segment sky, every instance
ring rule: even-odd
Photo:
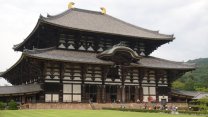
[[[169,34],[173,34],[176,38],[173,42],[163,45],[150,55],[174,61],[185,61],[198,58],[203,58],[208,57],[208,0],[127,0],[68,0],[0,0],[0,56],[0,71],[4,71],[11,67],[21,56],[21,52],[16,52],[12,49],[13,45],[17,44],[21,42],[28,36],[35,26],[37,22],[40,15],[46,16],[47,14],[54,15],[62,12],[66,10],[69,2],[74,2],[76,8],[86,9],[91,10],[100,11],[100,7],[105,7],[107,11],[107,14],[125,21],[138,26],[157,31],[158,29],[160,33]],[[0,85],[8,84],[5,80],[0,78]]]

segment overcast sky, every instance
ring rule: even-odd
[[[125,21],[141,27],[153,30],[159,30],[160,33],[170,34],[174,34],[176,38],[174,41],[164,45],[159,48],[154,52],[150,55],[162,58],[177,61],[186,61],[190,59],[203,58],[208,57],[208,0],[71,0],[75,3],[75,7],[85,9],[100,11],[100,7],[105,7],[107,10],[107,14],[118,18]],[[12,48],[14,44],[17,44],[23,41],[29,34],[33,29],[36,24],[40,14],[41,14],[45,17],[48,12],[51,16],[57,14],[67,9],[67,4],[71,1],[65,0],[7,0],[0,0],[0,56],[1,54],[0,63],[0,71],[4,71],[10,67],[18,60],[21,55],[21,52],[14,52]],[[0,85],[4,84],[6,81],[0,79]]]

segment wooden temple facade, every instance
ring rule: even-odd
[[[31,102],[35,103],[54,102],[81,102],[85,103],[92,102],[104,103],[113,102],[121,102],[125,103],[132,102],[141,102],[154,101],[158,102],[163,98],[164,98],[171,103],[171,83],[185,72],[195,69],[195,66],[185,63],[176,62],[162,59],[150,56],[149,55],[160,46],[166,43],[173,41],[174,37],[173,35],[169,35],[161,34],[157,31],[153,31],[139,27],[133,25],[125,22],[101,12],[85,10],[76,8],[71,8],[60,14],[53,16],[49,15],[46,17],[40,16],[37,24],[29,36],[21,43],[14,46],[14,50],[22,52],[21,58],[10,68],[0,75],[13,85],[8,87],[0,87],[0,100],[6,101],[10,99],[14,99],[22,103],[26,103]]]

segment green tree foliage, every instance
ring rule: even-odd
[[[185,83],[182,82],[178,80],[174,82],[173,81],[172,87],[175,89],[181,89],[181,90],[185,88]]]
[[[13,100],[11,100],[8,104],[8,109],[11,110],[17,110],[18,108],[18,104]]]
[[[201,88],[197,88],[194,90],[198,91],[203,92],[208,92],[208,88],[203,87]]]
[[[197,100],[197,101],[199,105],[197,106],[201,109],[199,110],[208,111],[208,96],[205,97]]]
[[[0,110],[4,110],[5,108],[5,103],[1,102],[0,103]]]
[[[201,59],[197,59],[188,61],[188,63],[195,63],[197,67],[196,70],[189,72],[188,72],[185,74],[180,78],[173,83],[173,88],[178,89],[194,91],[203,91],[207,92],[208,86],[208,58],[199,58]],[[186,86],[182,87],[181,88],[182,83]],[[180,85],[181,86],[176,86],[176,85]]]

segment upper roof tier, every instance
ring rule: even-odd
[[[146,40],[162,42],[157,47],[165,43],[172,41],[175,37],[173,35],[169,35],[161,34],[157,31],[154,31],[146,29],[130,24],[119,19],[113,17],[109,15],[101,13],[101,12],[85,10],[76,8],[72,8],[65,11],[57,15],[53,16],[49,15],[46,17],[40,16],[38,22],[33,30],[25,40],[21,43],[14,46],[14,50],[19,51],[23,51],[25,47],[27,49],[32,49],[32,45],[33,47],[40,48],[35,46],[39,45],[44,42],[44,43],[48,43],[53,40],[51,40],[48,37],[46,41],[46,35],[50,35],[54,34],[54,30],[55,32],[59,33],[62,32],[62,29],[66,30],[75,31],[87,32],[91,33],[95,33],[103,35],[103,34],[107,35],[114,36],[121,38],[121,37],[125,37],[125,39],[132,39]],[[47,31],[46,27],[51,28],[51,27],[55,27],[52,32],[50,29],[47,33]],[[60,28],[60,31],[55,30]],[[46,47],[42,47],[44,48],[48,48],[48,46]],[[45,38],[45,39],[39,39],[41,38]]]
[[[158,33],[158,31],[154,31],[142,28],[128,23],[116,18],[106,14],[101,13],[101,12],[85,10],[76,8],[72,8],[74,9],[69,9],[57,15],[53,16],[48,15],[48,17],[40,17],[44,22],[53,24],[69,28],[81,30],[91,31],[95,32],[111,34],[129,36],[136,37],[147,38],[163,40],[170,40],[174,39],[173,35],[167,35]]]

